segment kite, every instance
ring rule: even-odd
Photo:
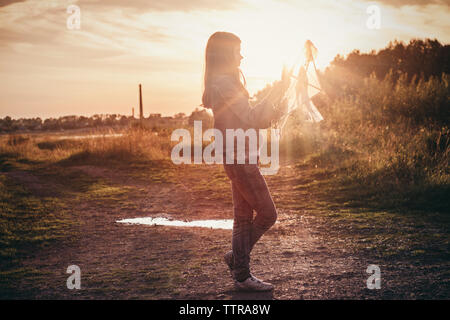
[[[305,117],[305,121],[314,123],[322,121],[323,117],[311,99],[316,95],[322,91],[318,78],[317,71],[314,59],[317,57],[317,49],[310,40],[306,40],[304,47],[304,65],[297,66],[298,64],[298,60],[289,71],[283,71],[283,78],[288,77],[289,85],[285,93],[284,98],[287,102],[288,106],[288,111],[274,126],[280,130],[280,135],[290,115],[298,108],[301,110]],[[313,64],[313,70],[309,65]],[[289,80],[293,78],[293,82]]]

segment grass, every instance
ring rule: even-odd
[[[0,175],[0,297],[9,297],[16,289],[16,280],[25,278],[34,282],[43,280],[44,273],[40,270],[36,270],[22,265],[24,259],[38,249],[62,241],[73,240],[75,234],[72,228],[76,223],[68,213],[65,203],[57,198],[48,197],[42,198],[33,195],[18,184],[4,175]]]
[[[294,160],[299,159],[298,164],[321,168],[329,174],[330,182],[341,201],[357,206],[368,206],[378,209],[401,209],[447,212],[450,205],[449,193],[450,189],[450,97],[449,76],[444,74],[439,78],[431,78],[427,81],[420,81],[416,84],[407,82],[405,76],[401,77],[394,86],[390,76],[381,81],[373,77],[366,79],[353,89],[354,94],[332,99],[323,96],[318,105],[326,120],[318,124],[310,124],[302,122],[299,113],[289,119],[281,145],[283,154]]]
[[[130,129],[121,136],[112,137],[106,136],[94,138],[74,139],[67,138],[59,139],[57,135],[40,134],[26,135],[15,135],[3,136],[0,142],[0,155],[12,155],[19,159],[26,159],[29,161],[53,163],[78,164],[97,164],[101,165],[119,163],[132,160],[142,161],[145,160],[156,160],[169,159],[172,146],[169,136],[148,130]]]
[[[323,219],[322,229],[331,247],[339,247],[342,242],[346,244],[346,249],[360,254],[364,252],[375,259],[403,261],[444,266],[448,261],[448,252],[450,248],[450,218],[449,214],[450,200],[450,174],[449,165],[450,147],[449,112],[450,108],[449,97],[448,75],[443,75],[440,79],[432,78],[428,81],[420,81],[416,86],[402,79],[394,86],[389,78],[381,81],[370,77],[354,87],[352,95],[332,99],[324,96],[317,104],[326,121],[317,124],[303,123],[299,113],[289,119],[282,142],[283,154],[297,163],[298,179],[294,180],[292,195],[287,199],[281,199],[280,204],[285,208],[293,210],[304,210]]]
[[[44,245],[49,242],[63,238],[70,234],[70,229],[72,225],[71,219],[66,213],[66,209],[63,202],[56,198],[42,198],[33,196],[22,187],[4,176],[0,176],[0,182],[1,224],[0,241],[2,245],[0,251],[3,263],[9,259],[15,259],[21,255],[26,248],[40,245]]]
[[[383,194],[378,197],[373,194],[373,190],[363,188],[354,184],[342,184],[335,176],[339,176],[339,168],[334,171],[330,171],[325,168],[315,168],[310,165],[299,165],[296,169],[300,178],[294,183],[289,197],[284,194],[278,203],[280,208],[294,210],[302,213],[304,209],[311,215],[318,217],[319,230],[323,231],[324,237],[330,247],[340,250],[342,243],[345,243],[345,249],[359,255],[363,254],[374,259],[395,259],[400,262],[407,258],[416,263],[432,264],[447,263],[450,246],[450,215],[441,206],[447,199],[441,199],[436,205],[430,204],[425,208],[417,205],[429,200],[429,193],[425,193],[426,200],[420,199],[411,199],[411,203],[404,203],[406,195]],[[305,198],[305,190],[313,197]]]

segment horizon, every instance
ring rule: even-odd
[[[166,117],[179,113],[190,114],[201,102],[204,49],[209,36],[217,30],[233,32],[241,38],[243,59],[241,67],[251,96],[268,84],[280,78],[283,64],[292,65],[306,39],[310,39],[318,49],[317,66],[323,71],[337,55],[345,56],[354,50],[362,52],[377,51],[387,46],[390,41],[398,40],[407,43],[413,39],[435,38],[444,45],[450,43],[449,28],[450,6],[448,1],[430,1],[426,3],[414,0],[395,1],[385,0],[378,3],[363,0],[334,2],[321,0],[313,4],[306,1],[275,1],[235,0],[228,3],[195,1],[189,3],[173,0],[162,3],[133,0],[122,4],[118,1],[103,3],[91,0],[41,2],[34,0],[0,1],[0,55],[2,79],[7,79],[0,90],[0,118],[55,118],[72,115],[89,117],[96,114],[117,114],[129,116],[133,106],[138,113],[138,84],[142,82],[144,114],[159,113]],[[81,23],[79,31],[67,29],[67,6],[71,4],[78,5],[81,11]],[[368,17],[367,8],[374,4],[380,7],[380,29],[369,29],[366,25]],[[310,30],[304,31],[306,25]]]

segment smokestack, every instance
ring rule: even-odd
[[[143,113],[143,109],[142,96],[142,88],[140,83],[139,86],[139,98],[140,114],[140,120],[142,126]]]

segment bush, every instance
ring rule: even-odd
[[[353,190],[364,190],[364,196],[359,192],[347,193],[348,197],[365,197],[390,206],[409,206],[413,203],[420,207],[426,207],[425,203],[441,199],[441,203],[428,207],[442,209],[447,201],[442,196],[444,190],[448,190],[450,185],[449,159],[450,153],[450,131],[449,127],[450,115],[450,107],[449,74],[443,74],[439,77],[431,77],[427,80],[421,79],[408,81],[406,74],[400,74],[396,82],[389,73],[385,79],[380,80],[374,75],[360,81],[358,85],[354,85],[350,93],[325,99],[326,108],[319,108],[325,120],[317,124],[306,124],[294,118],[290,119],[285,129],[289,132],[281,143],[281,151],[297,159],[301,158],[316,166],[339,169],[340,174],[337,181],[343,186],[354,186]],[[420,196],[421,201],[416,201],[420,190],[424,191]]]

